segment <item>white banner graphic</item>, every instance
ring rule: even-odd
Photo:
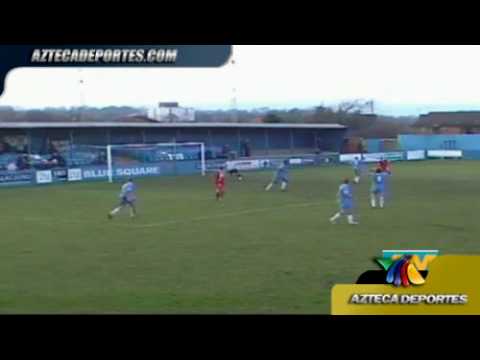
[[[425,151],[421,150],[418,150],[414,151],[407,151],[406,157],[407,155],[407,160],[423,160],[426,158],[425,155]]]
[[[81,181],[82,179],[82,170],[80,169],[68,169],[68,181]]]
[[[37,171],[36,174],[36,181],[38,184],[42,184],[51,183],[52,181],[52,173],[50,170],[47,170],[43,171]]]
[[[464,153],[460,150],[430,150],[427,152],[427,156],[431,158],[462,158]]]

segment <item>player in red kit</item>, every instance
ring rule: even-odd
[[[382,158],[379,163],[378,165],[378,169],[379,169],[383,172],[390,174],[391,172],[391,168],[390,164],[388,160]]]
[[[225,190],[225,178],[224,167],[220,167],[215,176],[216,197],[217,201],[223,199]]]

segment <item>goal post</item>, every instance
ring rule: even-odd
[[[107,171],[108,175],[108,179],[109,183],[112,183],[113,181],[113,172],[112,153],[112,147],[113,146],[109,145],[107,147],[107,165],[108,169]]]
[[[169,143],[110,145],[106,146],[107,158],[107,168],[108,180],[111,184],[118,175],[115,170],[124,167],[128,167],[134,165],[150,165],[155,164],[164,166],[168,174],[176,175],[184,166],[188,168],[186,172],[194,173],[198,170],[204,177],[206,174],[206,167],[205,144],[201,142],[187,142],[183,143]]]

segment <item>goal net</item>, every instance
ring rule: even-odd
[[[119,179],[131,177],[169,175],[183,175],[199,173],[205,175],[206,170],[205,157],[205,147],[203,143],[188,142],[188,143],[131,144],[121,145],[95,146],[76,146],[72,153],[72,163],[80,167],[88,167],[92,165],[104,168],[109,182]]]
[[[115,178],[120,178],[140,176],[165,175],[176,175],[200,173],[204,176],[206,171],[205,156],[205,147],[203,143],[198,143],[191,142],[187,143],[175,143],[112,145],[107,146],[107,156],[108,178],[109,182],[113,182]]]
[[[109,182],[113,182],[114,178],[119,178],[139,176],[164,175],[177,175],[197,173],[204,175],[206,171],[205,156],[205,147],[203,143],[198,143],[191,142],[187,143],[174,143],[114,145],[107,146],[107,156],[108,178]]]

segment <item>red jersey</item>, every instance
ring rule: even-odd
[[[224,187],[225,185],[225,173],[222,171],[218,171],[215,177],[215,185],[218,187]]]
[[[384,172],[390,172],[390,165],[388,161],[389,160],[381,160],[379,163],[379,168]]]

